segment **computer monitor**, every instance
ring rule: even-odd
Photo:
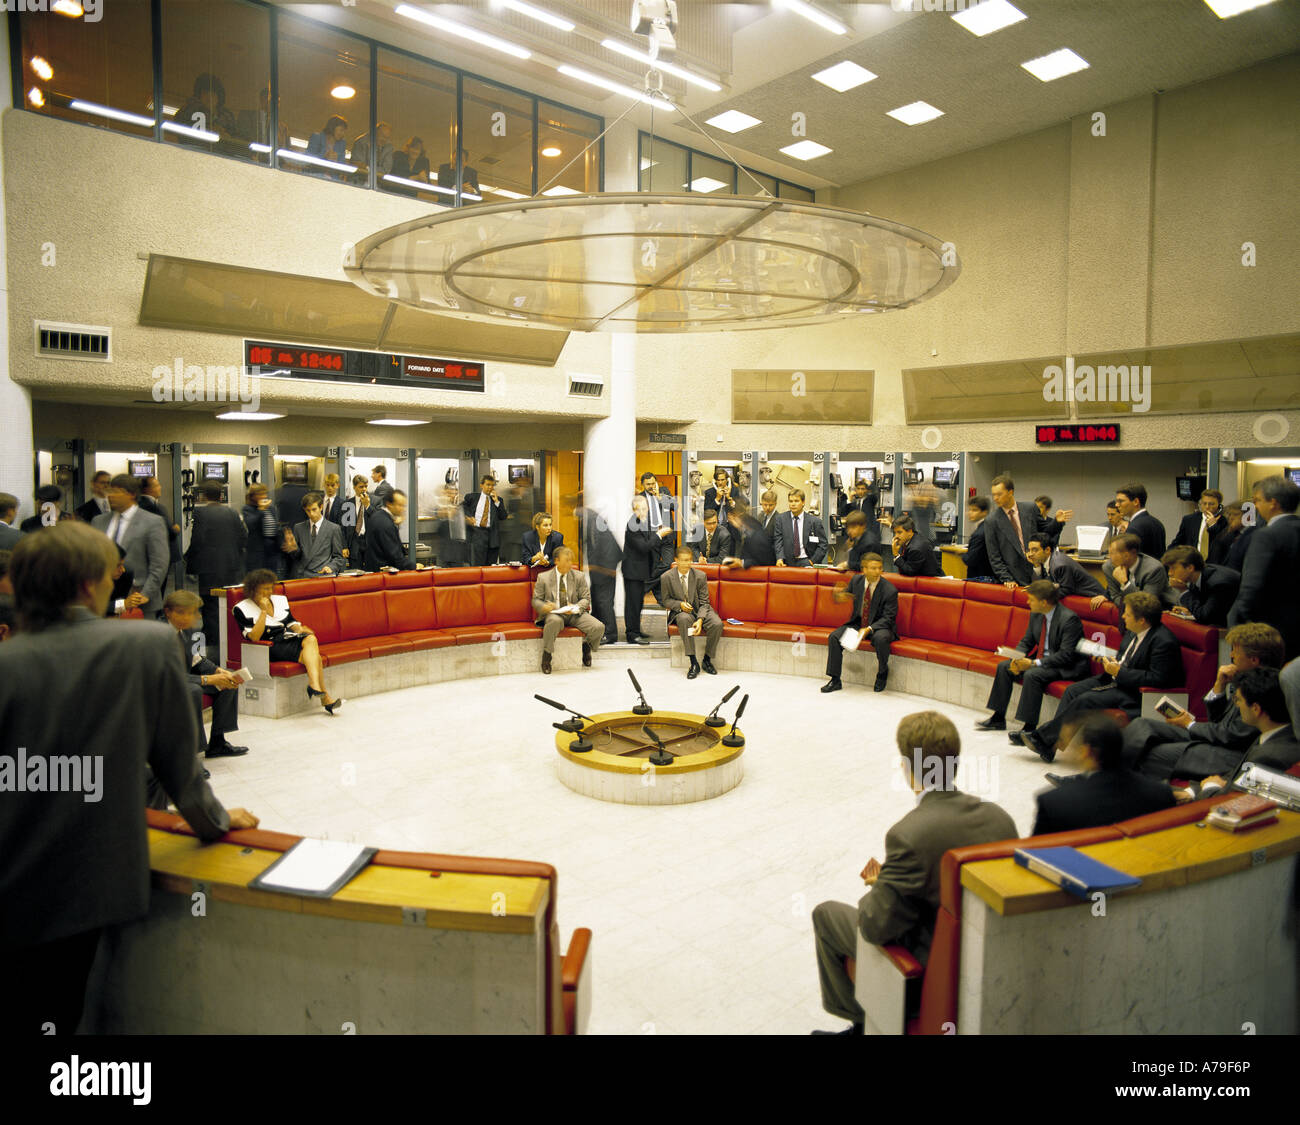
[[[1300,466],[1293,468],[1288,468],[1284,470],[1284,476],[1293,483],[1300,485]]]
[[[1180,476],[1176,478],[1176,487],[1178,499],[1184,501],[1195,503],[1199,500],[1201,493],[1206,487],[1207,480],[1205,476],[1195,475],[1197,476]]]
[[[894,485],[894,475],[891,471],[890,473],[882,473],[880,479],[881,488],[883,492],[892,492]]]
[[[876,467],[864,467],[860,466],[855,468],[855,484],[859,482],[866,482],[869,486],[875,483],[877,472]]]
[[[199,474],[200,480],[209,480],[224,484],[229,482],[229,463],[224,461],[200,461],[199,466]]]
[[[933,482],[936,487],[948,489],[955,487],[957,471],[956,467],[950,467],[938,466],[933,471]]]
[[[282,465],[282,479],[285,484],[306,484],[308,480],[308,466],[306,462],[284,461]]]
[[[130,459],[128,463],[130,475],[142,479],[156,475],[156,459]]]

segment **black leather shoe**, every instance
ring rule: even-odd
[[[205,756],[211,758],[241,756],[249,752],[249,747],[234,746],[227,743],[223,743],[215,746],[209,746],[206,752]]]
[[[1045,776],[1047,781],[1052,785],[1059,787],[1064,781],[1068,780],[1066,777],[1052,773],[1047,773]]]
[[[205,767],[202,771],[204,779],[206,780],[210,779],[211,775],[209,771]]]
[[[710,657],[706,655],[703,659],[702,664],[703,671],[707,674],[714,675],[719,674]]]
[[[1024,746],[1024,730],[1020,731],[1016,731],[1008,733],[1008,739],[1011,744],[1019,746]]]
[[[811,1032],[812,1035],[844,1036],[849,1035],[862,1035],[864,1032],[864,1025],[860,1024],[851,1024],[849,1027],[841,1031],[834,1032],[817,1029]]]
[[[550,674],[552,670],[552,657],[551,653],[545,652],[542,654],[541,671],[545,674]]]
[[[639,635],[630,642],[642,646],[649,646],[650,642],[649,636]]]
[[[697,678],[700,673],[700,665],[696,660],[692,659],[687,672],[687,678],[690,680]]]
[[[878,693],[886,690],[887,684],[887,677],[880,677],[878,676],[874,683],[873,691]]]
[[[822,693],[827,693],[842,690],[842,684],[839,678],[832,678],[820,689]]]
[[[975,729],[985,731],[1004,731],[1006,728],[1005,718],[996,716],[990,716],[985,720],[975,723]]]
[[[592,667],[592,650],[590,644],[584,643],[582,647],[582,662],[584,667]]]
[[[1034,751],[1046,764],[1051,764],[1055,756],[1055,749],[1047,747],[1039,734],[1035,731],[1021,731],[1023,745]]]

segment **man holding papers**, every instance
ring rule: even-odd
[[[605,631],[604,625],[592,615],[588,580],[582,573],[573,569],[573,550],[567,547],[560,547],[553,555],[554,567],[542,573],[537,579],[532,603],[536,614],[536,624],[543,628],[543,651],[541,669],[544,674],[551,674],[552,656],[556,638],[562,629],[571,625],[584,633],[583,666],[592,666],[592,651],[599,647]]]
[[[870,644],[875,650],[877,658],[877,674],[874,686],[876,692],[884,691],[887,683],[890,644],[896,637],[895,625],[898,608],[898,598],[896,588],[883,577],[883,557],[875,552],[867,552],[861,559],[862,570],[847,587],[836,585],[833,597],[837,603],[853,599],[853,612],[849,619],[828,637],[827,684],[820,689],[824,693],[842,690],[841,673],[844,650],[855,651],[864,644]]]
[[[687,678],[694,679],[699,675],[700,665],[697,660],[695,638],[702,633],[707,637],[702,669],[709,674],[717,674],[712,659],[723,632],[723,623],[710,605],[706,576],[692,567],[692,548],[683,545],[676,549],[675,565],[661,576],[659,582],[658,600],[667,612],[669,621],[677,626],[689,662]]]

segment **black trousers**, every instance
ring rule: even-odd
[[[677,533],[672,534],[661,539],[655,544],[653,554],[655,561],[656,576],[673,567],[675,550],[677,545]]]
[[[51,1024],[54,1035],[71,1036],[79,1023],[84,1005],[86,987],[102,931],[96,928],[50,942],[3,951],[4,983],[0,990],[5,996],[6,1021],[18,1036],[33,1037],[46,1034],[45,1024]]]
[[[987,705],[996,715],[1004,715],[1011,696],[1013,683],[1019,681],[1023,687],[1015,717],[1028,728],[1035,728],[1040,714],[1043,695],[1048,685],[1059,677],[1054,670],[1031,666],[1018,676],[1013,676],[1009,669],[1010,661],[1005,659],[997,667]]]
[[[1143,761],[1151,751],[1161,744],[1172,744],[1175,759],[1191,740],[1191,733],[1185,728],[1159,720],[1136,718],[1124,728],[1122,746],[1122,763],[1125,769],[1141,770]]]
[[[1171,741],[1158,743],[1152,746],[1139,765],[1138,772],[1163,781],[1175,778],[1199,781],[1213,775],[1223,776],[1231,782],[1244,761],[1245,751],[1209,743],[1192,741],[1182,742]]]
[[[471,557],[471,566],[495,565],[499,560],[500,546],[490,547],[490,530],[482,528],[469,528]]]
[[[195,752],[202,754],[206,752],[210,744],[220,745],[226,733],[236,730],[238,726],[238,690],[220,690],[212,693],[212,724],[210,736],[205,735],[203,721],[203,689],[197,685],[188,685],[198,727],[198,744]]]
[[[1037,729],[1040,737],[1046,746],[1051,747],[1058,741],[1065,722],[1080,722],[1089,711],[1116,708],[1122,710],[1132,718],[1140,714],[1140,699],[1135,699],[1132,694],[1114,685],[1109,676],[1093,676],[1071,685],[1063,694],[1055,717]]]
[[[624,575],[623,581],[625,606],[624,611],[625,635],[628,640],[632,641],[641,634],[641,617],[645,593],[649,585],[646,580],[631,579]]]
[[[841,626],[832,633],[828,639],[828,653],[826,673],[829,677],[838,679],[841,674],[844,650],[840,642],[846,630],[851,627],[857,627],[856,623],[849,622]],[[867,640],[871,643],[876,653],[878,662],[878,678],[887,677],[891,642],[896,638],[888,629],[881,627],[873,628]]]
[[[604,643],[609,644],[615,643],[618,638],[618,628],[614,605],[616,583],[615,576],[600,574],[593,571],[589,574],[591,594],[592,613],[605,627]]]
[[[202,626],[205,646],[211,648],[219,647],[220,629],[220,617],[223,607],[223,599],[212,596],[205,592],[201,594],[203,600],[202,611]]]

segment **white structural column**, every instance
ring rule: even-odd
[[[631,502],[634,491],[636,443],[636,335],[631,333],[613,333],[609,336],[611,352],[609,387],[609,415],[585,423],[583,471],[584,502],[599,514],[622,546],[627,521],[631,514]],[[622,581],[616,587],[615,612],[621,614],[623,603]]]
[[[14,383],[10,377],[10,351],[7,274],[7,235],[4,192],[0,189],[0,490],[15,495],[20,501],[19,516],[25,517],[33,513],[33,489],[34,442],[32,430],[32,408],[30,392],[26,387]],[[10,59],[8,35],[0,35],[0,74],[5,78],[0,83],[0,115],[12,107],[11,84],[8,80]],[[0,146],[0,184],[4,175],[3,150]],[[3,116],[0,117],[0,143],[3,139]]]

